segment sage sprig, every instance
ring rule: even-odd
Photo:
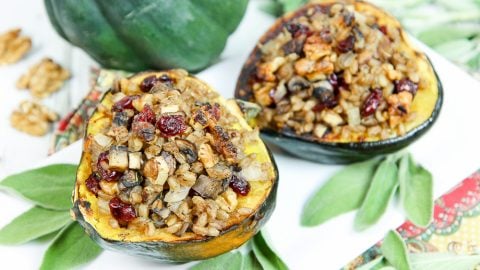
[[[397,166],[391,155],[381,162],[376,170],[365,198],[356,216],[355,223],[356,229],[361,230],[366,229],[377,222],[385,212],[389,202],[390,202],[398,185],[398,173]]]
[[[76,266],[87,263],[95,258],[101,253],[102,249],[95,243],[90,238],[79,225],[71,220],[69,209],[71,205],[71,191],[74,185],[76,170],[76,166],[68,164],[55,164],[12,175],[0,182],[0,189],[17,194],[34,203],[34,207],[16,218],[0,230],[0,244],[22,244],[58,232],[55,238],[45,253],[41,268],[52,270],[70,269]]]
[[[433,215],[433,178],[430,172],[429,172],[420,166],[416,166],[411,155],[407,155],[403,156],[399,163],[400,200],[406,214],[406,217],[414,224],[421,227],[426,227],[431,222]]]
[[[38,238],[61,229],[66,225],[72,221],[68,211],[62,211],[50,210],[36,206],[22,214],[0,230],[0,244],[6,244],[11,245],[18,244],[22,244]]]
[[[6,177],[0,184],[0,189],[15,193],[39,206],[50,209],[59,210],[69,210],[71,207],[71,193],[75,180],[76,166],[69,164],[55,164],[23,172]]]
[[[301,219],[302,226],[314,226],[322,224],[328,220],[341,214],[346,213],[359,208],[362,204],[369,188],[373,176],[380,160],[378,159],[371,160],[354,164],[346,167],[335,175],[324,185],[306,202]]]
[[[96,258],[103,250],[86,234],[81,226],[76,222],[74,222],[64,228],[57,236],[48,248],[44,256],[40,270],[67,270],[89,262]]]
[[[190,268],[192,270],[209,270],[213,269],[244,270],[288,270],[287,266],[270,246],[264,236],[262,231],[260,231],[244,246],[251,249],[245,254],[238,250],[232,251],[210,259],[202,261]]]
[[[301,218],[301,225],[306,226],[313,226],[321,224],[334,217],[353,210],[359,209],[355,221],[355,229],[364,230],[375,224],[385,212],[389,203],[398,187],[406,216],[411,219],[414,224],[424,227],[428,225],[433,215],[433,182],[432,175],[424,168],[415,164],[410,154],[400,154],[396,153],[388,156],[350,165],[341,170],[331,178],[309,199],[304,207]]]

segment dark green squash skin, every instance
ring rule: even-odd
[[[283,133],[275,130],[267,129],[261,129],[261,138],[268,143],[277,147],[294,156],[311,161],[326,164],[347,164],[367,160],[382,155],[393,153],[406,147],[418,139],[430,129],[439,116],[443,102],[443,86],[431,62],[427,56],[427,59],[432,69],[438,84],[438,97],[431,115],[427,120],[417,127],[411,130],[402,136],[380,141],[340,143],[330,142],[323,142],[312,139],[314,138],[303,137],[290,133]],[[252,102],[253,93],[249,86],[251,76],[256,70],[256,62],[261,56],[261,52],[257,44],[253,50],[243,66],[237,81],[235,93],[235,98],[243,100],[248,102]],[[258,44],[263,44],[278,35],[282,28],[281,26],[292,18],[302,15],[307,11],[307,8],[300,8],[300,9],[287,15],[277,20],[267,33],[259,40]]]
[[[84,1],[66,0],[43,0],[51,22],[56,31],[67,41],[81,48],[104,67],[135,71],[149,69],[164,69],[181,67],[190,71],[198,71],[213,63],[224,49],[228,37],[236,28],[240,22],[245,12],[249,0],[166,0],[162,1],[110,0],[88,0]]]
[[[87,234],[98,244],[105,249],[123,252],[133,256],[142,257],[164,262],[184,262],[207,259],[207,257],[198,256],[192,251],[202,247],[206,243],[215,239],[215,237],[209,237],[203,240],[197,240],[178,242],[173,243],[157,241],[141,242],[132,242],[118,241],[106,239],[99,235],[92,225],[86,222],[80,210],[79,206],[82,202],[78,200],[74,202],[72,210],[74,212],[75,218],[84,229]],[[248,218],[244,220],[239,224],[233,226],[221,232],[219,237],[229,232],[239,229],[239,227],[244,227],[245,230],[252,231],[252,236],[258,232],[269,219],[275,208],[279,177],[278,173],[278,169],[270,150],[267,148],[274,170],[276,174],[271,190],[263,204]],[[239,247],[244,243],[229,247],[225,246],[222,254]]]

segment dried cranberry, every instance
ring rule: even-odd
[[[384,25],[378,27],[379,31],[381,31],[384,35],[388,35],[388,31],[386,26]]]
[[[291,34],[294,38],[298,37],[302,35],[307,35],[307,36],[311,34],[309,27],[299,23],[288,23],[286,26],[287,31],[291,33]]]
[[[406,78],[404,78],[400,80],[395,82],[395,92],[398,93],[405,91],[410,92],[414,97],[418,89],[418,84],[417,84]]]
[[[349,86],[345,81],[342,74],[333,73],[329,75],[327,79],[329,83],[333,86],[334,90],[334,93],[337,95],[339,93],[339,89],[348,90],[349,88]]]
[[[143,79],[143,80],[140,85],[140,90],[143,92],[149,92],[153,87],[156,84],[161,81],[154,75],[152,75]]]
[[[338,102],[335,97],[335,99],[330,99],[324,102],[320,102],[313,107],[312,110],[312,111],[317,112],[319,112],[327,108],[331,109],[337,106],[338,104]]]
[[[373,114],[379,106],[381,101],[383,97],[383,93],[381,89],[374,89],[366,99],[362,106],[361,115],[364,117],[368,116]]]
[[[205,105],[207,106],[206,108],[210,118],[212,118],[216,120],[217,122],[220,118],[220,113],[221,113],[219,104],[215,102],[213,106],[209,104]]]
[[[108,154],[110,153],[107,151],[100,154],[97,161],[97,169],[101,177],[101,179],[111,182],[112,181],[118,181],[118,179],[123,175],[121,174],[123,173],[108,169],[109,163]]]
[[[136,218],[136,213],[134,208],[131,204],[122,202],[118,197],[115,197],[110,200],[109,205],[110,211],[113,217],[118,221],[122,223],[126,223]]]
[[[250,190],[250,184],[244,179],[235,175],[232,175],[230,179],[229,185],[232,189],[235,192],[240,195],[244,196],[248,195],[248,194]]]
[[[94,173],[92,174],[91,174],[85,182],[87,189],[96,195],[97,195],[99,191],[101,188],[99,184],[99,181],[96,174]]]
[[[133,100],[134,100],[140,97],[138,96],[125,96],[125,97],[118,101],[113,105],[112,110],[116,112],[120,112],[126,109],[134,109],[133,104]]]
[[[353,35],[349,35],[347,38],[337,43],[337,50],[341,53],[346,53],[353,50],[355,42],[355,38]]]
[[[149,105],[145,105],[141,112],[134,116],[134,122],[146,122],[150,123],[155,124],[156,120],[156,117],[154,112],[150,106]]]
[[[162,115],[156,124],[157,128],[159,128],[162,134],[163,135],[168,137],[178,135],[184,132],[187,128],[184,117],[181,115]]]

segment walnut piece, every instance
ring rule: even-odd
[[[0,35],[0,65],[10,64],[18,62],[30,49],[32,43],[30,38],[25,36],[20,36],[21,29],[16,28]]]
[[[16,129],[25,133],[36,136],[43,136],[48,132],[50,128],[50,124],[58,119],[58,115],[47,107],[36,102],[28,101],[22,101],[18,109],[12,112],[10,119],[11,125]]]
[[[22,89],[30,89],[33,96],[39,98],[44,98],[48,96],[54,92],[60,89],[66,79],[67,80],[70,76],[69,71],[65,69],[61,66],[52,60],[48,58],[43,58],[41,62],[35,65],[29,69],[27,73],[21,76],[17,82],[17,88]]]

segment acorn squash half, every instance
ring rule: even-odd
[[[262,107],[262,111],[253,124],[260,127],[263,139],[298,157],[322,163],[349,163],[368,159],[378,155],[391,153],[405,147],[423,135],[434,123],[440,112],[443,96],[442,85],[428,58],[414,47],[397,20],[376,6],[362,1],[320,1],[305,6],[278,19],[270,29],[262,36],[243,67],[238,79],[235,94],[236,98],[257,103]]]
[[[239,247],[257,233],[268,219],[274,209],[278,182],[278,171],[272,156],[258,135],[246,122],[235,102],[225,100],[206,84],[182,70],[171,70],[160,72],[143,72],[115,83],[102,99],[101,103],[89,120],[84,142],[84,148],[78,170],[73,197],[73,210],[75,218],[95,241],[104,248],[159,260],[180,262],[210,258]],[[124,126],[129,133],[127,142],[121,130]],[[205,134],[205,138],[192,135],[195,131]],[[179,118],[183,119],[183,127],[177,128]],[[154,133],[148,131],[152,126],[156,127]],[[239,136],[236,142],[234,136]]]

